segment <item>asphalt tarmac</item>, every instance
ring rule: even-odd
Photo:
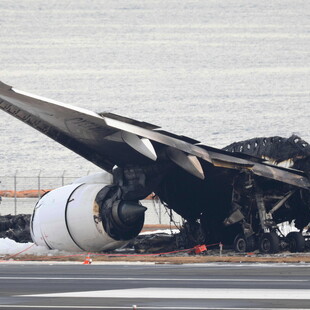
[[[302,264],[295,265],[281,264],[207,264],[185,265],[159,264],[103,264],[95,263],[91,265],[55,263],[29,264],[12,262],[0,264],[0,309],[170,309],[306,309],[310,309],[310,265]]]

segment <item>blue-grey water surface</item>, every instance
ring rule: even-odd
[[[123,1],[77,0],[73,1],[9,0],[0,2],[0,80],[18,89],[99,112],[108,111],[160,125],[166,130],[196,138],[206,144],[217,147],[223,147],[232,142],[258,136],[289,136],[294,132],[310,142],[309,122],[310,118],[310,0],[257,0],[253,1],[239,0],[177,1],[171,0]],[[0,110],[0,175],[11,174],[16,171],[28,171],[35,174],[41,170],[48,175],[65,169],[67,174],[79,175],[83,171],[96,170],[95,166]]]

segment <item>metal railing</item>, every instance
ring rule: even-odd
[[[35,174],[27,172],[21,172],[17,171],[12,175],[0,175],[0,197],[2,193],[2,204],[0,207],[0,214],[2,214],[2,208],[3,204],[8,203],[11,205],[14,205],[14,210],[10,212],[15,214],[21,213],[21,210],[18,210],[18,205],[26,205],[24,199],[30,199],[29,197],[24,198],[22,195],[23,193],[27,196],[27,191],[31,192],[31,199],[37,200],[42,196],[42,192],[49,190],[72,183],[76,179],[80,177],[76,176],[72,176],[66,175],[66,171],[57,172],[52,175],[46,175],[40,170]],[[88,175],[91,171],[87,171],[84,175]]]
[[[13,214],[31,214],[36,203],[40,198],[44,192],[53,189],[72,183],[75,180],[83,176],[95,173],[95,171],[86,171],[78,176],[69,175],[65,170],[56,172],[52,174],[40,170],[35,173],[23,171],[19,172],[17,171],[11,175],[0,175],[0,196],[2,196],[2,201],[0,201],[0,215]],[[173,212],[172,213],[163,206],[159,199],[143,200],[142,204],[148,208],[145,221],[146,224],[171,224],[171,216],[177,224],[181,224],[182,220],[181,217]]]

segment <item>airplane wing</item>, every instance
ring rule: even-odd
[[[256,175],[293,185],[301,188],[310,189],[310,181],[304,172],[279,167],[267,164],[258,158],[230,152],[198,144],[199,142],[190,138],[176,135],[161,130],[155,125],[130,119],[110,113],[95,113],[88,110],[61,103],[26,93],[0,82],[0,108],[20,120],[34,128],[105,170],[111,172],[114,166],[125,167],[136,165],[140,166],[168,161],[177,165],[199,178],[204,179],[205,177],[201,162],[211,166],[237,170],[250,170]]]

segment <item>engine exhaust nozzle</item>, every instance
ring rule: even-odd
[[[123,227],[129,227],[133,226],[142,221],[144,221],[144,213],[148,209],[137,202],[129,201],[120,201],[116,206],[116,203],[113,207],[112,212],[113,218],[117,224]]]

